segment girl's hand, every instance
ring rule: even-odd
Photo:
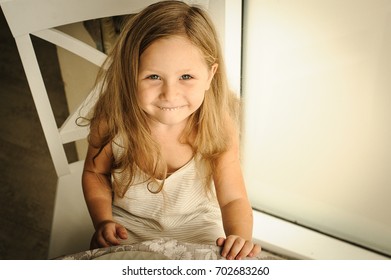
[[[245,240],[245,239],[235,235],[229,235],[227,238],[219,237],[216,242],[217,246],[223,247],[221,254],[224,257],[228,260],[232,260],[234,259],[238,260],[242,259],[246,257],[253,257],[260,253],[261,248],[258,244],[254,244],[251,240]]]
[[[109,221],[105,221],[99,224],[92,238],[90,248],[91,246],[91,249],[104,247],[115,246],[120,244],[119,240],[117,239],[127,239],[127,232],[125,228],[121,225],[110,220]]]

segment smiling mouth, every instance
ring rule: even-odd
[[[159,109],[163,111],[176,111],[186,106],[169,107],[162,107],[158,106]]]

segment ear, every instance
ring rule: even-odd
[[[209,74],[207,82],[206,89],[204,90],[209,90],[211,82],[218,68],[218,64],[216,63],[212,65],[209,71]]]

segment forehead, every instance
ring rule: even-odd
[[[204,58],[203,54],[200,49],[196,46],[187,38],[183,36],[172,36],[168,37],[162,38],[156,40],[147,47],[140,57],[140,66],[149,66],[149,64],[154,64],[158,63],[165,64],[169,64],[182,62],[182,64],[188,64],[201,65],[206,66],[206,62]]]

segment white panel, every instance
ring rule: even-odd
[[[57,126],[54,116],[42,77],[37,59],[36,59],[32,43],[29,35],[27,35],[16,38],[16,42],[21,59],[26,75],[32,95],[48,146],[56,171],[57,175],[61,176],[69,173],[68,161],[58,133]]]
[[[87,60],[100,67],[104,62],[107,57],[107,55],[94,48],[83,42],[67,34],[55,29],[48,29],[40,31],[34,33],[34,35],[39,37],[57,46],[65,49]]]
[[[57,183],[57,190],[55,204],[53,214],[53,219],[48,258],[51,259],[59,257],[68,254],[76,253],[84,250],[88,250],[91,239],[94,232],[94,228],[84,199],[81,183],[81,179],[84,161],[78,161],[70,165],[70,174],[65,176],[61,176]]]
[[[258,211],[254,211],[254,238],[264,249],[292,259],[306,260],[310,259],[317,260],[381,260],[390,259],[380,254],[377,254],[354,245],[303,227],[266,214]]]
[[[69,0],[65,1],[61,0],[54,0],[50,1],[46,0],[15,0],[2,3],[2,8],[4,11],[12,32],[15,37],[31,32],[35,32],[43,29],[96,18],[100,18],[113,15],[118,15],[137,12],[147,5],[158,1],[156,0],[117,0],[113,6],[113,0],[100,0],[98,6],[96,0]]]
[[[391,254],[391,167],[391,93],[391,28],[391,2],[383,0],[347,1],[292,1],[288,0],[268,1],[249,0],[245,2],[243,92],[245,104],[244,165],[246,181],[254,207],[387,254]]]
[[[242,24],[242,0],[214,0],[210,1],[208,11],[215,25],[220,41],[225,61],[229,86],[239,97],[241,90],[241,54],[242,50],[241,42],[242,32],[241,28]]]
[[[30,32],[34,32],[48,28],[91,19],[107,17],[107,16],[128,14],[138,12],[148,5],[159,1],[157,0],[118,0],[114,1],[110,0],[83,0],[50,0],[52,1],[44,0],[14,0],[2,2],[2,8],[6,16],[8,24],[10,25],[12,34],[16,37]],[[183,2],[188,2],[206,6],[208,5],[209,0],[189,0]],[[22,20],[25,24],[19,24]]]

